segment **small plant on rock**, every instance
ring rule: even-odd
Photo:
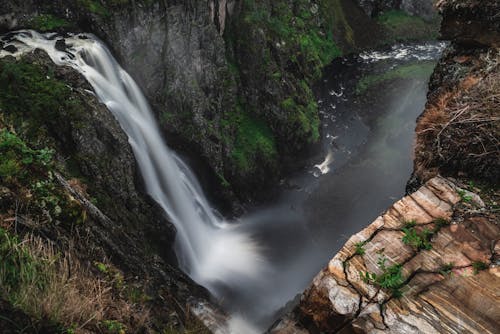
[[[402,239],[403,243],[412,247],[417,251],[422,250],[428,250],[432,249],[432,245],[429,241],[434,233],[425,227],[420,233],[413,227],[404,227],[402,230],[405,234]]]
[[[451,275],[452,271],[454,267],[454,264],[452,263],[447,263],[442,266],[439,271],[443,276]]]
[[[364,255],[365,253],[364,245],[366,244],[366,241],[362,241],[364,242],[359,242],[355,244],[355,254],[358,255]]]
[[[394,297],[398,298],[402,296],[402,294],[400,290],[404,283],[404,280],[402,274],[402,265],[397,263],[390,266],[386,266],[387,257],[380,257],[377,264],[382,271],[382,273],[378,275],[375,273],[364,272],[366,273],[360,273],[361,278],[365,283],[369,283],[390,291]]]
[[[484,262],[480,261],[476,261],[472,263],[472,265],[474,272],[475,275],[479,273],[480,271],[488,269],[488,265]]]

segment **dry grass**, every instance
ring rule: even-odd
[[[4,232],[0,245],[0,253],[7,254],[8,259],[0,265],[0,294],[14,306],[20,309],[31,317],[37,319],[60,325],[65,328],[71,328],[74,333],[84,332],[88,330],[105,333],[121,332],[109,329],[111,323],[119,324],[124,329],[128,328],[132,332],[145,325],[149,317],[148,311],[118,297],[113,293],[112,282],[93,276],[90,271],[84,268],[78,260],[68,253],[62,254],[57,252],[52,244],[44,241],[38,237],[28,236],[19,242]]]
[[[500,76],[498,62],[489,61],[487,69],[488,73],[481,77],[475,76],[467,76],[455,90],[444,93],[435,99],[434,103],[427,107],[417,126],[416,168],[418,174],[422,176],[428,170],[431,174],[435,170],[461,172],[473,177],[482,178],[494,182],[498,182],[500,166]]]

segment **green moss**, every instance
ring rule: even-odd
[[[110,13],[108,9],[98,0],[78,0],[78,3],[86,8],[92,13],[101,16],[105,17],[110,15]]]
[[[365,76],[359,80],[356,86],[356,93],[361,94],[381,83],[391,80],[400,79],[427,79],[432,73],[434,69],[434,64],[429,62],[428,63],[416,64],[411,64],[407,65],[399,66],[393,69],[380,74],[374,74]]]
[[[237,125],[237,131],[235,143],[232,153],[232,157],[238,168],[244,175],[254,170],[255,165],[255,160],[262,160],[268,165],[274,165],[277,155],[276,145],[273,134],[267,125],[262,121],[256,119],[240,109],[234,120]]]
[[[41,32],[52,31],[61,28],[69,27],[70,26],[69,22],[64,19],[59,18],[54,16],[50,14],[41,14],[31,19],[30,24],[32,28]]]
[[[27,137],[34,141],[38,141],[46,145],[47,131],[53,131],[55,135],[59,134],[63,131],[69,131],[69,121],[76,125],[84,110],[82,102],[72,94],[72,90],[62,81],[55,79],[51,70],[32,63],[28,63],[22,60],[18,61],[0,59],[0,109],[16,129],[25,133]]]
[[[402,11],[397,10],[393,10],[384,13],[377,17],[377,21],[385,28],[387,34],[388,42],[408,40],[435,40],[439,35],[439,20],[437,17],[431,21],[427,21],[419,17],[409,15]]]

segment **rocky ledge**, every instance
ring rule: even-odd
[[[342,332],[350,328],[357,332],[378,333],[495,333],[500,320],[500,272],[497,266],[500,248],[500,232],[498,215],[485,208],[494,200],[488,196],[487,204],[477,195],[455,180],[438,176],[430,180],[415,192],[401,199],[365,229],[350,238],[344,246],[329,263],[314,279],[310,287],[303,293],[300,303],[290,315],[276,326],[272,333],[326,333]]]

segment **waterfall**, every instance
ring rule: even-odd
[[[19,31],[15,37],[21,43],[15,56],[38,48],[46,52],[55,64],[74,68],[86,78],[93,88],[98,98],[112,112],[127,135],[145,184],[146,191],[163,209],[177,229],[175,248],[181,269],[198,283],[206,287],[216,295],[219,286],[232,287],[248,280],[256,280],[262,273],[265,263],[256,242],[236,224],[227,222],[219,216],[209,204],[195,176],[186,164],[166,145],[149,104],[138,86],[128,73],[118,64],[104,44],[91,34],[73,35],[65,38],[67,49],[63,51],[57,50],[55,46],[58,36],[54,34],[42,34],[32,31]]]

